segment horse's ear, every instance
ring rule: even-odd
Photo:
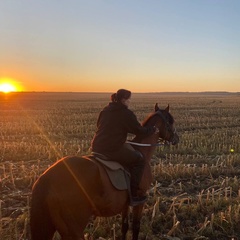
[[[169,112],[170,109],[169,104],[168,105],[165,109],[165,111]]]
[[[155,106],[155,112],[159,111],[160,110],[158,106],[158,103],[156,103]]]

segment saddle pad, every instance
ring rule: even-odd
[[[127,190],[128,188],[127,180],[128,181],[130,180],[128,179],[127,178],[127,174],[125,174],[125,171],[121,169],[116,170],[112,171],[114,170],[108,170],[110,169],[106,168],[107,173],[114,187],[119,190]]]
[[[125,170],[123,166],[119,163],[114,161],[109,161],[103,160],[97,157],[93,158],[95,159],[99,162],[101,163],[108,168],[112,170],[118,170],[120,169]]]
[[[129,189],[130,183],[130,174],[126,171],[122,165],[117,162],[111,161],[106,161],[101,159],[97,157],[94,157],[94,159],[103,165],[114,187],[119,190],[125,190]]]

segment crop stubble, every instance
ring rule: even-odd
[[[157,147],[151,163],[154,180],[144,212],[140,235],[142,239],[170,239],[175,236],[181,239],[236,239],[240,234],[239,224],[240,220],[240,182],[239,175],[240,171],[239,142],[240,120],[240,94],[214,93],[158,93],[146,94],[134,93],[132,97],[131,109],[135,112],[140,122],[152,112],[156,102],[164,109],[169,103],[171,112],[175,119],[177,129],[180,136],[179,146]],[[20,239],[30,239],[28,226],[29,220],[29,204],[31,200],[31,188],[33,183],[44,170],[58,159],[67,155],[84,155],[90,152],[90,143],[96,129],[96,122],[99,111],[109,102],[110,93],[12,93],[0,95],[0,238],[5,240]],[[106,240],[120,237],[120,215],[106,219],[97,218],[91,221],[86,231],[86,239],[97,239],[101,237]]]

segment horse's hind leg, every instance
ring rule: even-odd
[[[49,207],[52,218],[52,220],[56,229],[60,235],[62,240],[84,240],[83,232],[88,223],[92,213],[91,207],[87,204],[85,202],[85,207],[80,207],[83,202],[77,202],[77,203],[73,201],[71,203],[70,200],[68,204],[59,203],[55,202],[51,202],[50,209]]]
[[[84,230],[87,225],[92,214],[91,209],[86,204],[85,207],[80,207],[80,202],[79,206],[72,209],[68,209],[68,207],[65,208],[58,216],[59,216],[55,222],[56,228],[60,235],[62,239],[63,240],[84,240],[84,238],[83,234]]]
[[[83,222],[82,220],[81,222],[77,221],[70,221],[63,227],[65,228],[58,229],[58,231],[60,235],[62,240],[84,240],[84,236],[83,233],[86,226],[88,222],[89,218],[88,219],[84,219],[85,221]]]
[[[75,237],[66,235],[67,236],[61,236],[61,240],[84,240],[84,236],[80,237],[76,236]]]
[[[126,235],[128,231],[129,227],[129,210],[128,205],[122,212],[122,226],[121,230],[122,234],[122,240],[125,240],[126,239]]]
[[[84,236],[83,233],[86,226],[88,222],[87,220],[86,223],[81,222],[81,223],[78,222],[79,224],[71,222],[68,223],[68,228],[66,232],[64,229],[64,233],[61,228],[59,231],[62,240],[84,240]]]

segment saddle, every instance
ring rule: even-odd
[[[96,161],[102,165],[106,171],[111,182],[114,187],[119,190],[129,190],[130,192],[130,174],[120,163],[113,161],[112,161],[107,157],[104,155],[94,152],[90,155],[86,157],[90,158],[92,161]]]

